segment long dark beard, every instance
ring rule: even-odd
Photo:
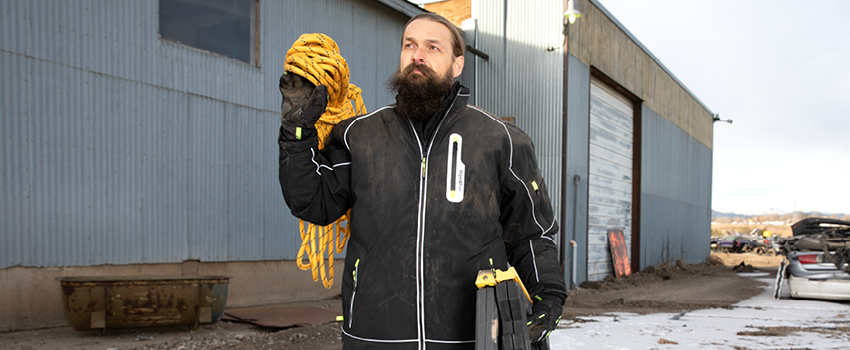
[[[441,78],[431,68],[425,65],[412,63],[403,70],[397,71],[390,79],[388,83],[390,89],[397,92],[396,99],[396,112],[400,115],[415,120],[425,120],[431,117],[442,107],[446,97],[451,90],[453,81],[450,68]],[[418,69],[423,75],[413,73],[413,69]]]

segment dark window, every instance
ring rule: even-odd
[[[159,0],[159,33],[161,38],[222,55],[254,65],[258,65],[257,58],[257,49],[258,28],[257,21],[258,0]]]

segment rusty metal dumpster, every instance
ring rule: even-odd
[[[224,313],[227,296],[229,277],[217,276],[98,276],[96,277],[63,277],[57,278],[62,288],[65,311],[73,328],[80,331],[100,329],[185,325],[194,327],[203,323],[213,323],[219,320]]]

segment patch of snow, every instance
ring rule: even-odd
[[[824,329],[845,326],[850,312],[850,304],[825,301],[787,299],[787,287],[784,299],[776,300],[772,299],[773,287],[773,278],[763,278],[765,273],[755,274],[738,274],[758,279],[769,285],[762,294],[734,305],[732,309],[710,309],[689,311],[677,320],[670,319],[675,313],[641,315],[628,313],[612,313],[599,316],[581,317],[585,322],[563,322],[550,336],[550,349],[555,350],[582,349],[699,349],[738,348],[762,349],[767,348],[790,348],[847,349],[848,335],[826,336],[820,332]],[[798,330],[782,335],[753,335],[760,333],[768,333],[774,327],[792,327]]]

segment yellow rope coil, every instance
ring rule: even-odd
[[[346,61],[340,54],[337,44],[325,34],[315,33],[301,35],[287,52],[284,70],[289,73],[294,73],[307,79],[315,85],[325,85],[328,89],[328,107],[315,125],[318,132],[319,148],[323,148],[324,144],[334,125],[353,116],[366,113],[366,109],[361,97],[361,89],[349,83],[349,70]],[[313,280],[317,282],[320,272],[323,285],[329,290],[333,284],[334,272],[333,252],[341,253],[350,235],[348,222],[350,211],[332,224],[322,227],[300,220],[299,225],[302,243],[297,256],[297,265],[303,270],[311,269]],[[305,252],[308,257],[308,264],[304,263],[303,259]],[[324,257],[326,251],[328,263],[326,268]],[[337,241],[334,245],[334,235]]]

